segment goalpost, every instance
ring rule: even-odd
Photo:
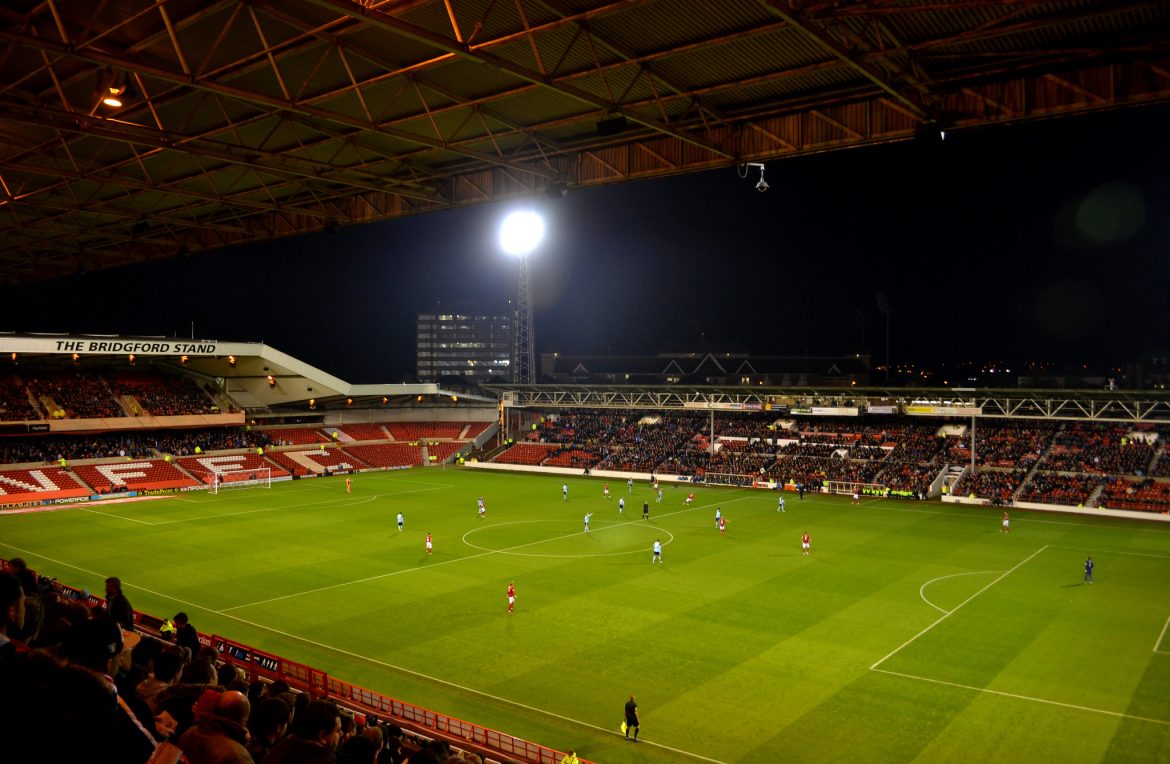
[[[192,474],[206,485],[210,493],[217,494],[222,490],[252,487],[272,488],[272,471],[270,467],[259,467],[250,469],[231,470],[204,472],[193,472]]]

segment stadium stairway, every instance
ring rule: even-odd
[[[1019,500],[1020,493],[1038,471],[1041,464],[1046,456],[1050,453],[1055,436],[1049,443],[1042,454],[1036,460],[1020,482],[1016,489],[1011,496],[1011,500],[1014,502]],[[1063,426],[1059,429],[1063,430]]]

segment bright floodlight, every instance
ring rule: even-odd
[[[504,251],[511,255],[522,256],[527,254],[537,247],[543,237],[545,225],[543,220],[536,212],[526,211],[518,211],[507,216],[500,227],[499,238],[500,245]]]

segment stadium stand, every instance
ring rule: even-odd
[[[295,449],[267,452],[266,457],[293,475],[304,475],[310,473],[319,474],[332,471],[342,471],[367,468],[369,465],[337,447],[330,447],[325,449],[315,448]]]
[[[337,427],[339,431],[353,440],[360,441],[373,441],[390,440],[390,435],[381,424],[345,424]]]
[[[429,461],[442,463],[465,446],[461,443],[441,442],[427,444],[426,448]]]
[[[89,495],[94,492],[75,477],[71,472],[59,467],[40,467],[29,469],[8,469],[0,472],[0,505]]]
[[[1092,494],[1103,481],[1101,476],[1062,474],[1047,472],[1035,472],[1018,491],[1016,500],[1072,506],[1086,506]]]
[[[0,421],[19,421],[42,420],[42,415],[21,379],[14,374],[0,375]]]
[[[124,417],[129,415],[116,400],[113,392],[99,375],[75,370],[49,371],[41,370],[24,374],[24,379],[32,396],[50,413],[50,418],[113,418]]]
[[[401,422],[399,423],[388,423],[384,426],[394,440],[403,441],[414,441],[438,439],[458,439],[466,426],[461,422]]]
[[[580,468],[593,467],[601,459],[596,455],[580,449],[562,448],[553,455],[544,460],[543,465],[548,466]]]
[[[99,465],[88,464],[74,466],[73,471],[92,488],[94,493],[100,494],[126,490],[153,490],[183,488],[198,485],[198,481],[172,464],[160,459],[122,461]]]
[[[1159,482],[1149,478],[1141,480],[1133,480],[1121,478],[1109,478],[1106,482],[1099,502],[1102,507],[1109,508],[1162,513],[1170,512],[1170,482]]]
[[[480,435],[492,426],[493,422],[473,422],[466,425],[463,431],[458,437],[470,440],[474,439]]]
[[[381,444],[359,445],[348,444],[343,447],[344,452],[369,465],[376,468],[387,468],[417,466],[424,465],[422,447],[405,444]]]
[[[121,371],[112,377],[112,386],[116,394],[131,399],[131,413],[135,415],[141,413],[157,416],[174,416],[207,413],[212,409],[213,401],[192,379],[168,376],[152,372],[133,372]]]
[[[491,459],[492,462],[504,464],[531,465],[540,465],[552,454],[559,450],[556,445],[517,443],[512,446],[502,453],[497,455]]]
[[[331,439],[318,429],[305,427],[295,427],[293,428],[273,428],[260,430],[272,445],[281,446],[304,445],[323,443],[329,442]]]
[[[180,458],[176,461],[184,470],[201,478],[208,473],[217,472],[257,470],[264,468],[271,468],[273,477],[284,477],[290,474],[287,470],[264,457],[253,452],[243,451],[229,453],[218,453]]]
[[[1012,501],[1016,491],[1023,482],[1027,474],[1027,469],[1013,470],[997,468],[988,468],[973,474],[969,472],[963,474],[952,489],[954,495],[986,499],[995,504],[1006,504]]]

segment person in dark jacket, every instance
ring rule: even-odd
[[[303,710],[296,713],[293,722],[294,732],[279,742],[264,760],[265,764],[334,764],[336,760],[336,750],[340,740],[342,723],[340,712],[336,705],[327,701],[316,700],[307,704]]]
[[[123,630],[130,632],[135,632],[133,608],[123,592],[120,579],[116,577],[110,577],[105,580],[106,600],[106,608],[111,618],[120,625]]]

